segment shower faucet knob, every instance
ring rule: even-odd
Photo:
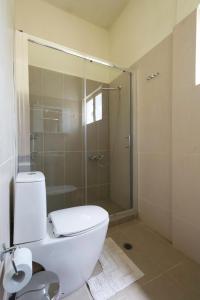
[[[104,157],[104,155],[100,153],[98,154],[92,154],[88,156],[88,159],[92,161],[98,161],[103,159]]]
[[[104,155],[102,154],[98,154],[97,156],[97,160],[102,160],[104,157]]]

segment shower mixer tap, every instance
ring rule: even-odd
[[[102,160],[104,157],[104,155],[102,154],[98,154],[97,156],[97,160]]]
[[[103,154],[99,153],[97,154],[92,154],[88,156],[88,159],[92,161],[99,161],[103,160],[104,156]]]

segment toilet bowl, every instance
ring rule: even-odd
[[[46,201],[45,180],[44,175],[40,172],[24,172],[18,174],[16,179],[15,190],[14,225],[14,244],[17,245],[23,244],[23,247],[28,247],[32,252],[33,260],[43,266],[45,270],[53,272],[58,275],[60,283],[60,297],[69,295],[74,291],[79,288],[88,280],[91,275],[100,256],[106,235],[109,221],[108,213],[101,207],[89,205],[76,207],[55,211],[51,213],[46,218]]]

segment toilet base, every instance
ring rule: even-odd
[[[53,234],[51,224],[48,222],[48,234],[45,239],[37,242],[24,244],[23,246],[28,247],[32,252],[34,261],[42,265],[46,271],[50,271],[55,273],[58,275],[60,284],[60,298],[67,296],[83,286],[90,277],[100,256],[106,236],[109,220],[108,220],[82,234],[70,237],[64,237],[56,238]]]

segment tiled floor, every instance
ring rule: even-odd
[[[112,237],[118,245],[122,247],[125,242],[130,242],[133,246],[133,250],[124,250],[126,253],[143,272],[145,275],[139,280],[110,299],[111,300],[200,300],[200,266],[184,256],[184,255],[172,247],[171,244],[139,221],[134,220],[118,225],[114,226],[109,229],[108,236]],[[92,299],[86,287],[84,287],[64,300],[90,300]]]

